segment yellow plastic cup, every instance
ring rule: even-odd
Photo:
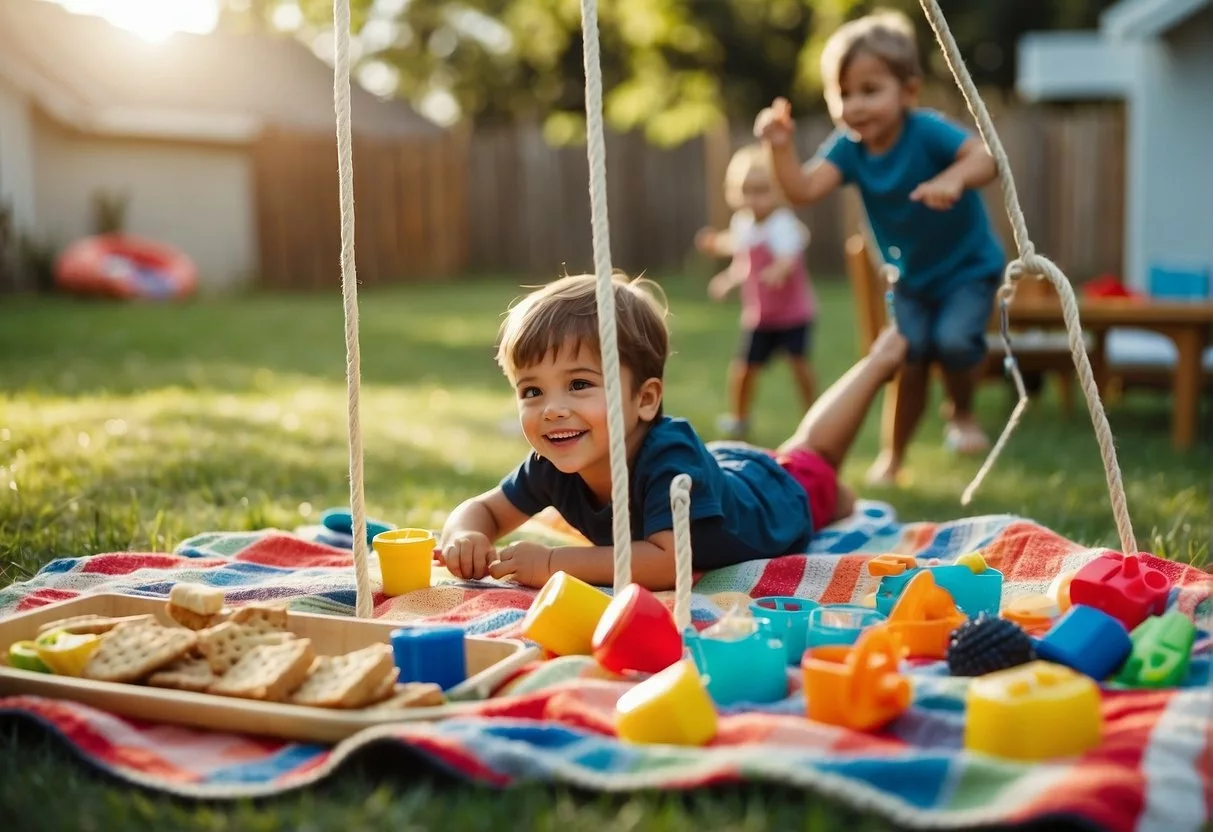
[[[384,593],[388,596],[395,596],[430,587],[434,552],[436,541],[433,533],[424,529],[400,528],[382,532],[373,538],[372,547],[379,557]]]

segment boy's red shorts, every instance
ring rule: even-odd
[[[808,497],[814,529],[819,530],[831,524],[834,520],[838,502],[838,483],[837,472],[825,459],[815,452],[805,449],[796,449],[784,454],[778,455],[773,454],[782,467],[802,486]]]

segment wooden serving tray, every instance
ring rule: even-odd
[[[77,701],[108,712],[135,718],[238,733],[270,736],[294,741],[337,742],[365,728],[386,723],[442,720],[470,711],[470,700],[484,699],[511,674],[540,655],[538,649],[514,639],[494,639],[470,635],[465,638],[468,679],[445,692],[450,704],[381,712],[331,709],[242,699],[122,683],[106,682],[14,669],[0,658],[0,695],[32,695]],[[112,594],[97,594],[48,605],[0,620],[0,657],[5,657],[12,642],[35,639],[40,625],[77,615],[123,616],[153,613],[161,623],[172,624],[165,611],[166,599]],[[317,655],[342,654],[377,642],[388,643],[390,631],[402,626],[402,622],[297,613],[289,612],[289,629],[298,636],[310,639]]]

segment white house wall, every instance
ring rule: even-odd
[[[30,108],[24,95],[0,78],[0,202],[11,207],[16,225],[23,230],[33,228],[36,219]]]
[[[39,201],[38,224],[41,235],[58,246],[95,232],[93,196],[102,191],[129,194],[125,230],[180,247],[197,263],[201,291],[229,288],[253,275],[257,265],[253,177],[250,157],[243,149],[132,140],[101,139],[67,131],[41,117],[35,121],[35,182]]]
[[[1130,280],[1144,289],[1151,265],[1187,269],[1208,269],[1213,259],[1213,26],[1213,9],[1206,8],[1163,40],[1142,51],[1136,74],[1139,82],[1129,108],[1129,138],[1132,157],[1129,167],[1128,207],[1131,214],[1127,252]]]

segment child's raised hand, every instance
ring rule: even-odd
[[[480,580],[490,573],[490,563],[496,559],[496,551],[491,540],[482,533],[473,531],[459,532],[448,540],[442,551],[442,558],[448,570],[457,577],[466,580]]]
[[[515,581],[520,584],[538,588],[543,586],[551,576],[551,562],[553,550],[549,547],[532,541],[517,541],[502,548],[498,555],[498,559],[490,566],[490,574],[495,578],[502,578],[512,575]]]
[[[754,133],[756,137],[769,143],[773,146],[784,146],[790,143],[794,128],[794,123],[791,116],[790,103],[784,98],[780,97],[775,100],[770,107],[763,109],[758,115],[755,122]]]
[[[953,177],[942,175],[918,185],[911,193],[909,197],[911,201],[920,202],[934,210],[948,210],[959,200],[964,190],[964,184]]]
[[[696,247],[700,252],[711,255],[716,254],[716,244],[717,234],[716,230],[709,227],[704,227],[695,234],[694,243]]]

